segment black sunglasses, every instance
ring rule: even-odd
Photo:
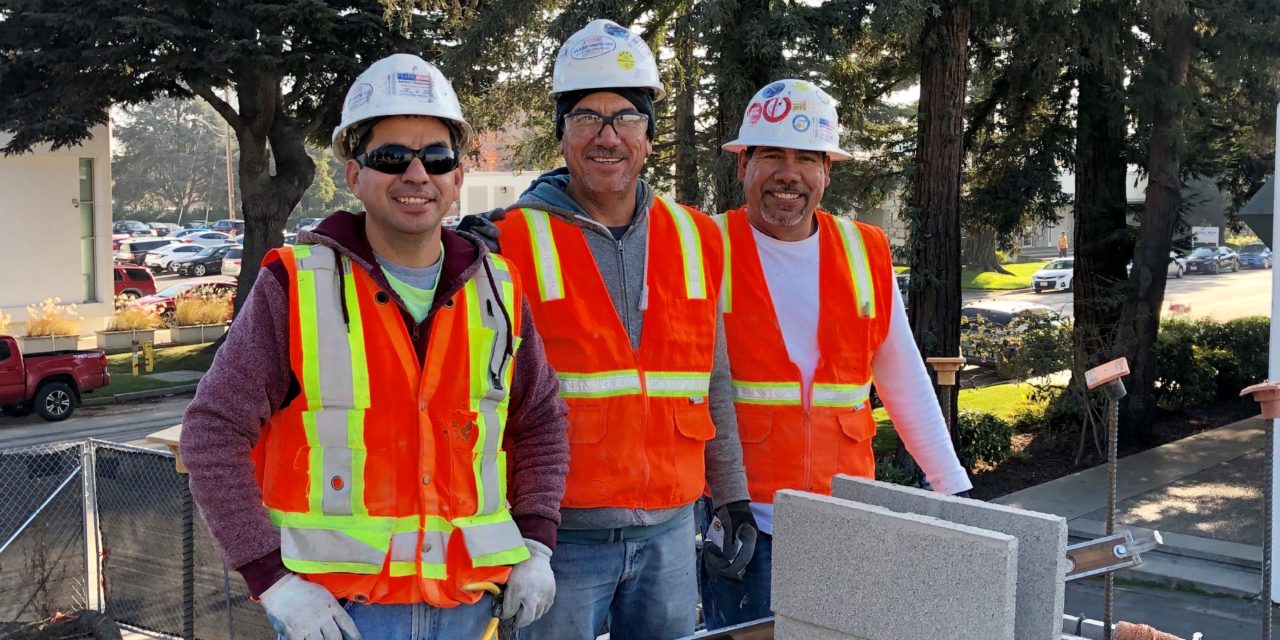
[[[390,144],[355,156],[355,160],[362,166],[381,173],[397,175],[406,172],[415,157],[421,161],[426,172],[432,175],[444,175],[457,168],[459,161],[454,151],[449,147],[442,145],[432,145],[417,150],[408,148],[402,145]]]

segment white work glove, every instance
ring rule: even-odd
[[[508,619],[514,616],[516,628],[526,627],[545,614],[550,608],[554,600],[556,589],[555,579],[550,564],[551,550],[542,543],[525,538],[525,543],[531,554],[530,558],[514,566],[510,574],[503,597],[502,619]]]
[[[260,596],[260,602],[274,628],[286,640],[362,640],[354,622],[332,594],[322,586],[305,580],[291,573],[275,583]]]

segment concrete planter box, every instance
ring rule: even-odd
[[[189,326],[176,326],[171,329],[171,338],[173,344],[191,344],[211,342],[218,339],[228,331],[229,323]]]
[[[95,331],[97,348],[111,350],[130,349],[135,340],[140,347],[146,341],[151,340],[154,344],[155,332],[154,328],[145,330],[103,331]]]
[[[78,344],[79,336],[23,336],[18,338],[22,352],[26,354],[76,349]]]

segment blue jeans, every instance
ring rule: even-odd
[[[585,532],[563,532],[551,560],[557,588],[554,604],[547,614],[517,635],[522,640],[594,640],[600,633],[609,632],[611,640],[668,640],[693,634],[696,623],[697,580],[694,571],[695,553],[692,508],[668,522],[656,526]],[[570,542],[565,539],[582,540],[582,534],[598,534],[606,538],[599,542]]]
[[[423,603],[415,604],[360,604],[349,601],[344,608],[354,621],[364,640],[480,640],[491,617],[493,601],[491,596],[487,594],[474,605],[464,605],[452,608],[437,608]]]
[[[772,536],[761,532],[757,539],[754,553],[741,582],[708,572],[700,557],[698,563],[699,585],[706,628],[710,630],[741,624],[771,616],[770,600],[771,592]],[[710,503],[706,501],[699,524],[704,540],[711,518]]]

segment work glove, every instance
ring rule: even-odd
[[[527,626],[545,614],[550,608],[554,600],[556,589],[555,579],[550,565],[551,549],[536,540],[524,539],[532,557],[512,567],[503,596],[502,619],[509,619],[515,616],[515,627],[520,628]]]
[[[503,209],[495,209],[491,211],[464,216],[456,227],[456,231],[470,233],[485,243],[491,252],[500,254],[499,238],[501,231],[494,223],[505,219],[507,212]]]
[[[295,574],[290,573],[267,589],[259,598],[274,629],[286,640],[362,640],[354,622],[332,594],[322,586],[305,580]]]
[[[747,500],[723,504],[712,519],[703,546],[703,559],[707,569],[712,573],[734,580],[741,580],[754,553],[758,532],[757,525]]]

